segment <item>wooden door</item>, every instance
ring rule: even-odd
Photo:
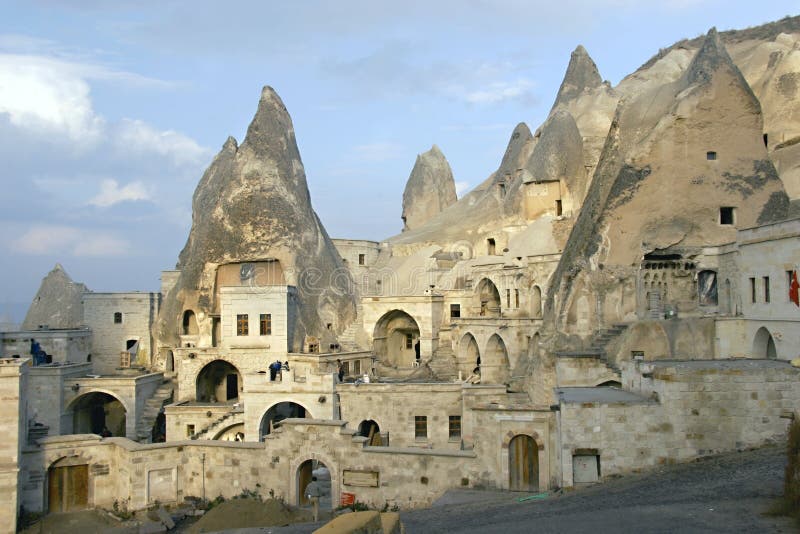
[[[513,438],[509,444],[509,489],[520,491],[534,491],[538,489],[538,446],[531,436],[523,435],[518,435]]]
[[[87,508],[88,502],[88,464],[71,466],[54,467],[49,470],[48,483],[48,500],[50,512],[70,512]]]
[[[313,463],[311,460],[306,461],[299,467],[297,476],[298,484],[298,504],[302,506],[303,505],[309,504],[310,501],[305,497],[305,490],[308,484],[312,481]]]

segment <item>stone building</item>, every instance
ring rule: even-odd
[[[277,94],[266,86],[243,144],[229,138],[198,185],[193,201],[193,226],[175,271],[163,271],[161,293],[93,293],[55,268],[32,305],[33,328],[0,335],[0,387],[17,401],[4,406],[0,423],[10,434],[3,485],[12,497],[2,510],[62,511],[91,506],[110,508],[122,498],[135,508],[259,489],[299,503],[314,465],[329,469],[334,506],[345,492],[370,505],[425,506],[453,486],[536,491],[596,482],[608,476],[782,439],[789,419],[800,411],[800,370],[792,366],[800,340],[797,270],[800,260],[800,221],[797,210],[797,126],[791,119],[800,101],[773,87],[790,74],[800,35],[800,18],[790,18],[754,29],[710,34],[666,49],[614,87],[603,80],[585,48],[576,48],[548,119],[534,133],[523,123],[514,129],[497,171],[461,199],[453,200],[454,178],[440,149],[419,156],[403,197],[404,232],[380,242],[330,238],[313,210],[290,116]],[[31,353],[34,338],[50,360]]]

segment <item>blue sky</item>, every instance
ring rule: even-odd
[[[547,115],[573,49],[583,43],[605,77],[615,84],[661,49],[682,38],[698,36],[714,26],[721,30],[756,25],[798,13],[798,1],[747,2],[714,0],[597,0],[525,1],[521,0],[367,1],[263,1],[5,0],[0,5],[0,216],[0,323],[4,314],[20,321],[43,276],[59,261],[73,278],[98,291],[157,290],[160,270],[173,268],[190,228],[192,192],[203,171],[229,134],[241,141],[255,110],[262,85],[276,88],[292,115],[315,209],[332,236],[380,240],[401,231],[401,193],[416,156],[436,142],[449,160],[461,192],[479,183],[497,167],[513,127],[524,120],[534,130]]]

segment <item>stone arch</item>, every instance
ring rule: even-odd
[[[259,441],[263,441],[265,436],[270,434],[275,424],[285,419],[292,418],[313,418],[310,411],[302,404],[294,401],[283,401],[274,404],[267,409],[262,416],[259,426]]]
[[[772,336],[767,328],[763,326],[755,333],[752,350],[752,355],[754,358],[765,359],[777,359],[777,353],[773,337]]]
[[[619,365],[624,361],[630,359],[634,353],[644,352],[644,360],[650,361],[672,358],[672,351],[668,336],[660,321],[648,321],[635,324],[628,328],[621,343],[619,352],[609,356],[614,364]]]
[[[199,329],[196,316],[192,310],[185,310],[182,317],[182,335],[199,335]]]
[[[363,420],[358,427],[358,435],[368,438],[367,445],[382,445],[379,424],[374,420],[370,419],[368,420]]]
[[[217,359],[205,364],[198,374],[195,381],[196,391],[195,399],[200,402],[235,402],[239,397],[239,393],[242,389],[242,376],[237,367],[229,362],[221,359]]]
[[[499,335],[495,333],[488,339],[481,361],[481,381],[484,383],[494,383],[496,384],[508,382],[510,375],[510,368],[508,352],[505,342]]]
[[[305,500],[303,492],[311,477],[311,472],[307,469],[310,464],[313,468],[313,463],[322,464],[327,468],[330,479],[330,506],[324,494],[320,501],[320,510],[324,509],[323,504],[331,509],[335,508],[339,503],[340,496],[339,481],[339,473],[335,463],[327,455],[315,453],[308,456],[302,456],[290,463],[290,473],[294,474],[293,479],[290,483],[290,489],[289,502],[298,505],[302,505]]]
[[[92,486],[89,482],[89,460],[81,456],[62,456],[51,463],[47,470],[46,497],[45,508],[48,513],[72,512],[88,508],[92,500]]]
[[[130,413],[124,401],[112,392],[94,389],[80,394],[71,401],[67,407],[66,412],[72,414],[72,434],[84,434],[89,433],[103,435],[107,429],[111,436],[126,437],[127,418]]]
[[[530,305],[531,309],[531,317],[535,319],[540,319],[542,316],[542,295],[541,288],[537,285],[533,285],[531,289],[531,301]]]
[[[233,424],[229,425],[222,429],[214,435],[213,440],[224,441],[244,441],[245,432],[244,431],[245,426],[243,422],[238,422]]]
[[[397,367],[412,367],[420,360],[420,328],[416,320],[408,313],[399,309],[394,309],[384,314],[376,323],[373,333],[373,351],[378,360],[385,364]]]
[[[476,367],[480,367],[481,363],[481,356],[478,344],[475,337],[472,333],[468,332],[461,338],[459,343],[458,356],[458,369],[464,379],[469,376]]]
[[[501,302],[499,290],[492,280],[488,278],[481,279],[476,287],[474,298],[474,306],[477,311],[479,316],[494,317],[499,317],[501,314]]]

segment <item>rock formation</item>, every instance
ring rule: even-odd
[[[451,169],[444,155],[437,146],[433,145],[429,151],[418,155],[414,166],[407,182],[403,195],[403,203],[402,218],[404,222],[404,231],[419,227],[436,215],[457,201],[455,183]]]
[[[74,282],[60,264],[56,264],[43,280],[38,291],[29,308],[21,328],[28,330],[34,330],[42,325],[46,325],[50,328],[77,328],[84,324],[82,298],[84,293],[88,291],[84,284]]]
[[[199,182],[193,198],[193,223],[186,245],[180,254],[177,266],[181,273],[174,287],[167,295],[157,323],[157,337],[163,341],[175,341],[183,312],[190,309],[196,314],[201,329],[210,332],[209,314],[218,306],[216,290],[217,268],[223,265],[242,262],[277,261],[279,274],[286,284],[297,287],[297,315],[294,330],[289,333],[289,351],[301,351],[305,336],[314,336],[322,343],[335,342],[335,334],[345,329],[355,318],[355,304],[351,279],[331,241],[313,209],[291,119],[282,101],[272,88],[264,87],[258,108],[240,147],[232,137],[228,139]]]
[[[557,108],[560,104],[564,104],[577,98],[585,92],[591,91],[601,86],[603,82],[597,67],[584,47],[580,45],[572,52],[568,67],[559,89],[553,108]]]

